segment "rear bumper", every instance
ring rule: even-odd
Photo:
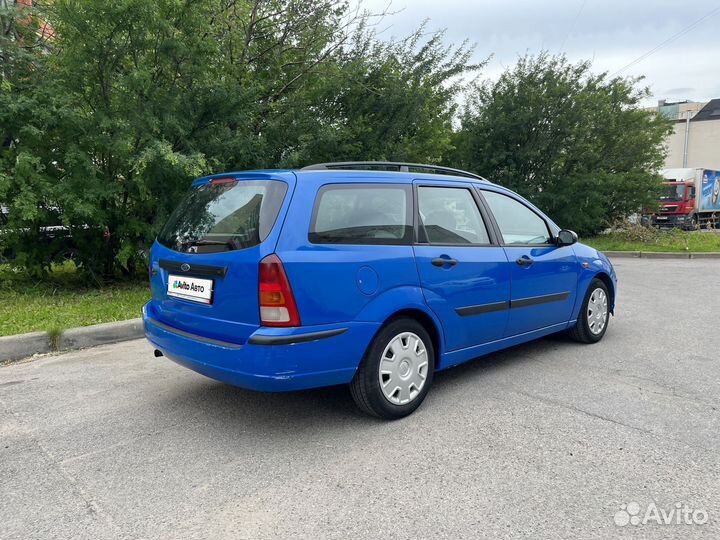
[[[181,365],[211,378],[236,386],[253,390],[273,392],[294,390],[348,383],[352,378],[367,347],[380,324],[351,322],[342,324],[294,328],[259,328],[243,345],[210,339],[200,335],[190,334],[155,319],[150,303],[143,306],[143,320],[145,335],[149,342],[171,360]]]

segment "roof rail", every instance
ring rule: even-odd
[[[442,174],[458,176],[487,182],[487,180],[481,176],[473,173],[448,167],[424,164],[400,162],[362,161],[348,161],[346,162],[333,162],[314,164],[303,167],[302,170],[336,170],[340,169],[349,170],[395,169],[399,172],[410,172],[411,169],[417,169],[426,171],[432,174]]]

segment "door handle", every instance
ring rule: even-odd
[[[431,261],[433,265],[438,267],[442,267],[446,265],[451,266],[453,266],[457,264],[457,260],[455,259],[442,257],[438,257],[433,259]]]
[[[521,266],[531,266],[534,262],[535,261],[526,255],[524,255],[518,259],[517,258],[516,263]]]

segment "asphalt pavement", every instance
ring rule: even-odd
[[[719,538],[720,528],[720,261],[618,259],[619,295],[616,314],[602,343],[582,346],[561,337],[548,338],[485,357],[438,375],[430,395],[415,415],[392,423],[359,414],[344,386],[285,394],[260,394],[226,386],[152,355],[152,347],[140,340],[41,358],[0,368],[0,539],[158,539],[533,538]]]

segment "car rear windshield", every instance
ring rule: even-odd
[[[232,179],[219,179],[194,187],[185,197],[172,214],[158,237],[160,243],[176,251],[194,253],[205,253],[230,251],[248,248],[259,244],[267,237],[275,222],[288,187],[284,182],[268,180],[236,181]]]

